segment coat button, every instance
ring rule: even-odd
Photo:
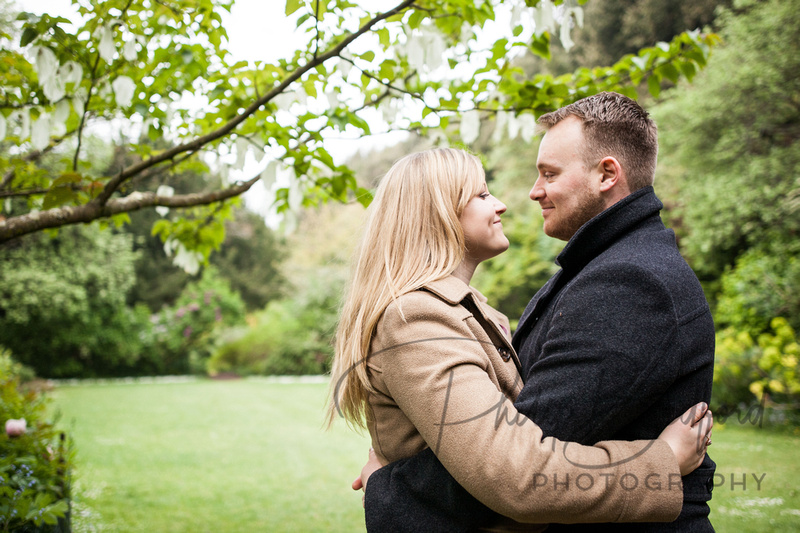
[[[498,347],[498,352],[504,361],[508,361],[511,357],[511,353],[509,349],[505,347]]]

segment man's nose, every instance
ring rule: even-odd
[[[534,185],[529,194],[530,199],[534,201],[540,201],[544,196],[544,189],[542,185],[542,181],[539,176],[534,184]]]

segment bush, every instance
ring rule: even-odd
[[[138,341],[138,330],[144,318],[125,308],[125,295],[133,283],[133,264],[135,256],[131,249],[131,238],[108,231],[102,232],[91,226],[76,226],[62,229],[54,239],[44,235],[35,235],[0,249],[0,336],[0,344],[11,350],[20,361],[34,368],[37,374],[44,377],[88,377],[108,374],[116,367],[133,365],[143,350]]]
[[[714,409],[724,414],[737,408],[748,407],[757,402],[783,412],[793,419],[797,419],[800,411],[800,347],[794,331],[784,318],[776,318],[771,321],[771,330],[754,338],[748,331],[738,331],[730,328],[718,333],[714,380]]]
[[[153,346],[142,365],[151,374],[201,373],[205,371],[206,362],[214,350],[217,335],[223,327],[244,323],[245,305],[238,293],[232,290],[228,281],[221,277],[213,267],[206,267],[203,272],[201,279],[188,285],[181,294],[174,306],[166,307],[159,313],[152,316],[152,337],[147,342]]]
[[[244,375],[294,375],[321,374],[328,371],[333,352],[332,342],[338,315],[338,308],[342,284],[336,282],[307,288],[305,292],[291,299],[271,302],[264,311],[255,317],[252,327],[243,332],[234,332],[236,339],[225,343],[216,351],[208,362],[207,368],[210,375],[228,372]]]
[[[14,362],[7,351],[0,349],[0,421],[3,425],[0,435],[0,528],[4,531],[21,531],[61,532],[69,530],[70,487],[69,483],[70,453],[67,448],[65,435],[57,431],[52,423],[45,420],[46,400],[32,389],[24,390],[20,383],[20,375],[29,372]]]

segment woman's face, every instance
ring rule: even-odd
[[[471,199],[460,216],[460,220],[466,241],[466,258],[477,263],[496,256],[508,249],[510,243],[504,234],[500,216],[506,211],[506,206],[496,198],[490,194],[484,183],[484,190]]]

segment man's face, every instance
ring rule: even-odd
[[[537,161],[538,177],[529,195],[532,200],[539,202],[544,219],[544,231],[549,236],[568,241],[582,225],[605,209],[604,199],[600,195],[599,184],[602,177],[599,167],[587,168],[582,157],[584,142],[581,120],[575,117],[569,117],[548,130],[541,142]]]

